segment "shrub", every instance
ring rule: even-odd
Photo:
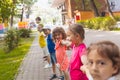
[[[19,30],[20,34],[20,37],[24,38],[29,37],[30,37],[31,30],[29,29],[23,29],[25,28]]]
[[[6,35],[4,39],[5,41],[5,51],[8,52],[15,48],[16,47],[17,47],[20,39],[19,35],[19,31],[17,30],[8,30],[6,33]]]
[[[115,20],[117,21],[120,21],[120,16],[115,16]]]
[[[97,29],[102,30],[113,30],[114,28],[115,23],[116,25],[116,21],[109,17],[96,17],[98,18],[94,18],[84,21],[78,23],[83,23],[86,27],[90,29],[94,29],[99,30]]]

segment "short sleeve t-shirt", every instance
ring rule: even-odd
[[[39,35],[39,44],[41,48],[42,46],[42,48],[46,46],[46,42],[44,33],[42,32],[40,32]]]
[[[49,34],[47,37],[47,46],[50,54],[55,53],[55,44],[52,39],[52,34]]]
[[[82,66],[83,65],[81,61],[81,57],[84,53],[84,52],[86,49],[86,47],[84,43],[80,44],[80,45],[76,47],[77,46],[73,45],[73,49],[70,62],[70,74],[71,80],[88,80],[85,74],[80,70],[80,66]]]

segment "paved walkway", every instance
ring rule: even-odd
[[[52,68],[44,69],[44,65],[48,62],[43,61],[42,56],[43,58],[43,54],[40,47],[39,48],[38,39],[38,35],[37,35],[34,41],[33,42],[33,43],[28,53],[25,57],[19,71],[18,75],[17,75],[15,80],[49,80],[50,76],[51,74],[52,76],[52,70],[51,72]],[[58,68],[57,70],[57,74],[60,74],[58,72]],[[54,79],[57,80],[59,79]]]

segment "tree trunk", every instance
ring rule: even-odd
[[[109,0],[105,0],[107,6],[107,10],[108,12],[110,17],[115,20],[114,16],[110,8],[110,5],[108,1]]]
[[[13,20],[14,16],[15,15],[11,14],[10,25],[10,29],[13,25]],[[12,13],[14,13],[14,7],[12,10]]]
[[[85,10],[85,2],[86,1],[82,0],[82,9]]]
[[[15,8],[13,6],[12,11],[10,23],[10,29],[13,25],[13,21],[14,17],[14,10]],[[13,0],[13,4],[17,3],[16,2],[16,0]]]
[[[22,10],[20,21],[22,22],[23,21],[23,17],[24,9],[23,7]]]
[[[92,8],[94,12],[94,14],[96,17],[100,16],[98,10],[94,1],[95,0],[90,0],[90,3]]]

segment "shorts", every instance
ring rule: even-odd
[[[42,48],[41,48],[43,52],[44,56],[48,56],[49,54],[49,52],[47,46],[46,46]]]
[[[52,64],[56,64],[57,62],[55,53],[50,53],[51,62]]]

